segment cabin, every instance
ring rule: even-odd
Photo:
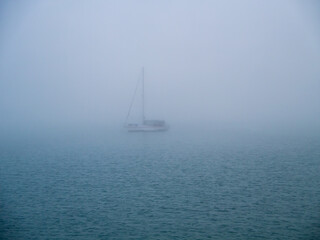
[[[162,127],[166,125],[165,122],[166,121],[160,120],[144,120],[143,124],[149,126],[158,127]]]

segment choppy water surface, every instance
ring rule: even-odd
[[[2,141],[0,152],[1,161],[0,172],[0,227],[2,239],[320,239],[320,137],[269,137],[243,133],[227,133],[211,131],[202,133],[179,132],[172,130],[165,133],[129,133],[105,130],[99,133],[81,134],[65,137],[60,136],[12,142]]]

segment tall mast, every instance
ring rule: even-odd
[[[143,123],[144,125],[145,117],[145,103],[144,88],[144,67],[142,67],[142,117]]]

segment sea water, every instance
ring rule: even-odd
[[[172,128],[169,132],[153,133],[128,133],[118,129],[102,129],[95,132],[78,131],[78,133],[30,137],[13,141],[1,140],[0,157],[0,239],[319,239],[320,219],[320,137],[278,136],[245,132],[219,131],[192,131],[188,129],[178,131]]]

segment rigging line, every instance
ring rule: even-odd
[[[139,78],[136,84],[135,90],[130,104],[129,110],[126,117],[125,121],[125,125],[127,122],[129,117],[133,104],[133,103],[135,99],[136,93],[139,85],[140,79],[141,78]]]

